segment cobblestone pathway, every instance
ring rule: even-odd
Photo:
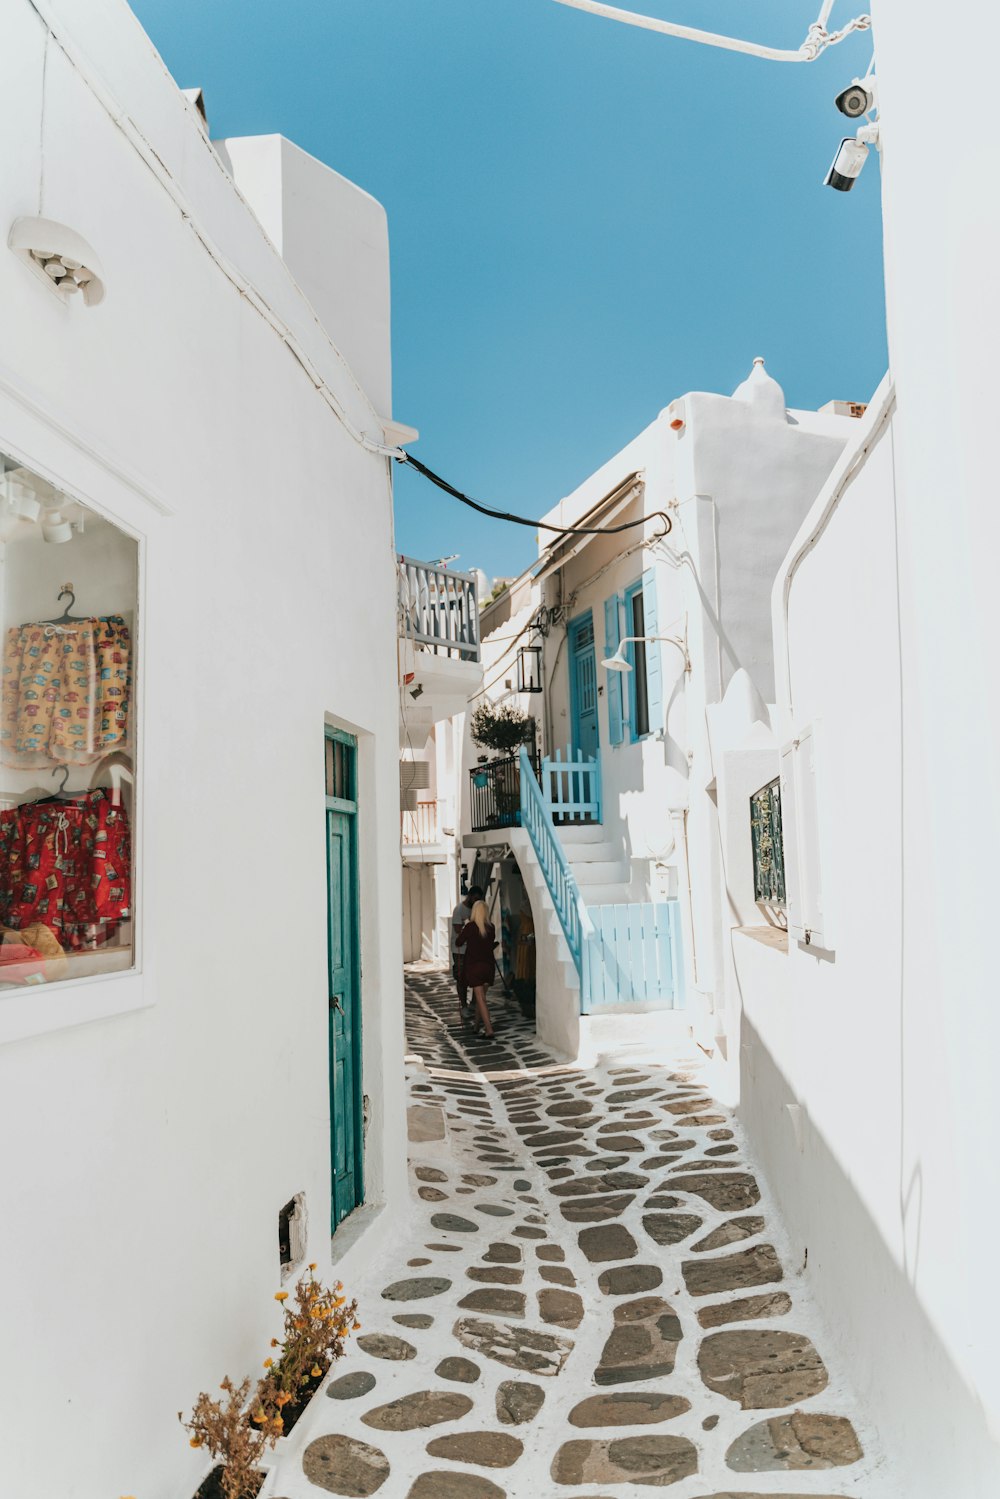
[[[283,1499],[331,1494],[389,1499],[601,1499],[669,1486],[675,1499],[846,1499],[887,1495],[882,1468],[843,1383],[825,1366],[803,1285],[783,1263],[767,1227],[773,1215],[743,1157],[735,1124],[699,1086],[696,1061],[686,1055],[665,1065],[612,1060],[591,1072],[555,1063],[524,1023],[500,1016],[495,1043],[459,1037],[448,976],[436,972],[407,975],[407,1042],[424,1066],[412,1072],[409,1120],[414,1211],[379,1264],[348,1289],[359,1297],[364,1331],[292,1435],[275,1479]]]

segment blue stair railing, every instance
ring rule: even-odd
[[[522,747],[520,757],[521,823],[528,833],[554,905],[581,985],[581,1004],[585,1003],[584,991],[588,966],[585,961],[586,946],[593,932],[593,928],[574,876],[560,842],[526,750]]]
[[[592,913],[585,904],[554,825],[549,804],[540,786],[525,748],[520,751],[520,785],[521,825],[527,832],[553,902],[579,979],[581,1013],[587,1014],[596,1008],[606,1010],[617,1005],[643,1003],[660,1008],[675,1008],[684,1004],[684,982],[680,954],[680,910],[678,900],[595,907]]]

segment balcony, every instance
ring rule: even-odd
[[[434,723],[465,711],[469,699],[483,683],[480,651],[478,590],[474,576],[399,556],[397,603],[399,644],[400,702],[400,746],[417,744],[421,735],[426,737]]]
[[[512,753],[476,766],[469,771],[471,832],[478,833],[521,826],[520,753]],[[529,756],[531,762],[537,772],[535,760]]]
[[[401,636],[434,655],[475,662],[480,661],[479,608],[475,578],[469,574],[455,572],[401,556],[398,560],[398,605]]]
[[[402,813],[402,841],[404,846],[437,843],[440,839],[438,812],[438,804],[436,800],[418,802],[414,810],[407,810]]]
[[[441,863],[446,861],[446,852],[442,827],[441,804],[436,800],[424,800],[416,803],[415,807],[401,811],[401,844],[404,863]]]

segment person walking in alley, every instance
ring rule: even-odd
[[[486,998],[487,989],[493,980],[495,971],[495,928],[489,920],[485,901],[480,898],[473,905],[470,918],[460,934],[459,941],[464,950],[463,975],[465,984],[472,989],[479,1023],[485,1036],[490,1040],[494,1033]]]
[[[468,983],[464,976],[464,945],[461,941],[461,934],[470,919],[472,910],[476,902],[484,900],[484,891],[477,885],[472,885],[461,897],[453,912],[451,941],[452,971],[455,982],[460,1011],[460,1018],[463,1025],[470,1019],[470,1007],[468,997]]]

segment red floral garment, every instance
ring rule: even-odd
[[[54,929],[64,949],[94,948],[107,941],[131,909],[131,854],[130,831],[124,807],[114,807],[109,791],[101,787],[74,799],[29,803],[0,813],[0,922],[18,931],[38,920]]]

